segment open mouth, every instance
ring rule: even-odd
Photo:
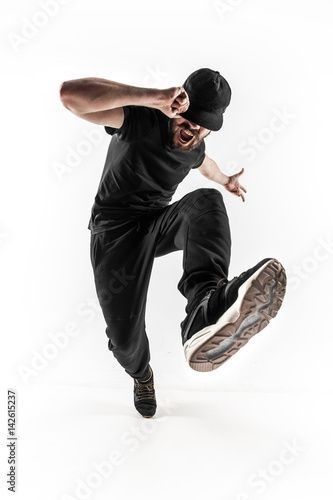
[[[190,142],[192,140],[193,136],[193,135],[189,130],[182,128],[181,127],[179,134],[179,140],[182,144],[186,144]]]

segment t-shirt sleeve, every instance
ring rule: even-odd
[[[197,160],[195,162],[191,167],[192,169],[200,167],[200,166],[203,162],[205,157],[205,144],[203,140],[202,145],[202,146],[200,149]]]
[[[107,126],[104,127],[106,132],[111,135],[118,134],[121,139],[128,140],[134,140],[146,136],[151,131],[155,124],[155,113],[153,108],[149,108],[144,106],[127,105],[123,106],[124,116],[124,120],[122,126],[118,128]]]

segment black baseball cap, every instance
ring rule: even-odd
[[[207,68],[202,68],[191,73],[185,81],[183,86],[189,97],[190,105],[186,112],[178,114],[181,116],[201,126],[213,131],[217,131],[222,127],[223,121],[223,114],[230,102],[231,98],[231,89],[228,83],[222,75],[217,71]]]

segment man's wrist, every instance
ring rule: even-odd
[[[129,93],[129,99],[132,105],[133,104],[154,108],[159,109],[162,104],[163,100],[162,89],[150,88],[136,87],[131,89]]]
[[[229,182],[229,176],[228,176],[221,171],[220,172],[220,183],[224,186],[226,186]]]

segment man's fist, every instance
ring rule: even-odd
[[[184,113],[188,109],[189,105],[189,99],[188,95],[183,87],[173,87],[161,90],[158,107],[164,114],[170,118],[175,118],[179,117],[179,113]]]

